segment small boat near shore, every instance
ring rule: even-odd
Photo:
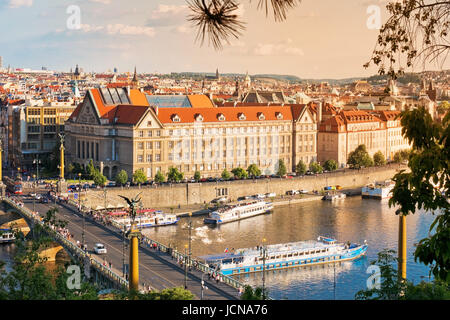
[[[252,217],[258,215],[262,214],[269,213],[273,210],[273,205],[271,202],[267,202],[263,200],[256,200],[252,201],[242,202],[232,205],[227,205],[221,208],[210,213],[208,217],[204,219],[204,224],[212,224],[217,225],[225,223],[239,220]]]
[[[330,191],[326,193],[322,199],[322,200],[326,200],[330,201],[337,200],[345,199],[346,198],[346,194],[339,192],[334,191]]]
[[[392,196],[391,191],[394,188],[395,184],[392,180],[387,180],[383,182],[377,182],[369,184],[363,187],[361,191],[362,197],[363,198],[368,198],[381,200],[390,198]]]
[[[363,244],[352,243],[348,242],[344,243],[337,243],[337,240],[327,237],[319,236],[317,241],[303,241],[280,244],[269,245],[265,247],[239,249],[219,255],[210,255],[199,257],[213,268],[225,275],[232,275],[259,272],[266,270],[274,270],[321,264],[332,263],[357,259],[365,255],[368,246],[365,240]]]

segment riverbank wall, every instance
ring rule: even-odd
[[[198,183],[176,184],[165,186],[148,186],[124,188],[119,187],[113,188],[108,188],[106,193],[100,189],[86,191],[86,198],[84,205],[93,208],[108,206],[126,205],[125,201],[118,196],[121,195],[130,198],[135,198],[140,192],[144,208],[179,208],[207,203],[218,197],[227,196],[232,202],[241,196],[258,194],[275,193],[279,195],[285,195],[286,191],[294,189],[299,190],[303,189],[308,191],[323,190],[325,186],[334,186],[339,185],[344,189],[358,188],[375,181],[383,181],[392,178],[398,171],[407,167],[394,164],[381,167],[357,170],[347,169],[336,172],[285,179],[277,178],[269,179],[242,180],[211,183]]]

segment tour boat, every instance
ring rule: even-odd
[[[329,200],[330,201],[344,199],[346,198],[346,194],[339,192],[327,192],[323,198],[321,199],[325,200]]]
[[[367,185],[362,188],[362,198],[367,198],[380,199],[378,200],[390,198],[392,196],[391,191],[394,188],[395,184],[392,180],[387,180],[383,182],[378,182],[370,184]]]
[[[256,201],[245,202],[245,201],[232,205],[227,205],[224,207],[210,213],[208,217],[204,219],[204,224],[215,224],[217,225],[247,218],[262,214],[271,212],[273,209],[273,205],[271,202],[267,202],[263,200],[254,200]]]
[[[0,243],[9,243],[14,241],[15,240],[15,236],[14,233],[12,233],[10,229],[0,229]]]
[[[303,241],[280,244],[270,245],[263,247],[240,249],[218,255],[210,255],[199,257],[204,260],[209,266],[225,275],[232,275],[259,272],[266,270],[274,270],[338,262],[357,259],[365,255],[368,247],[365,240],[363,245],[349,242],[345,243],[337,243],[337,240],[328,237],[320,236],[317,241]]]
[[[177,216],[173,214],[165,214],[160,211],[156,211],[155,213],[148,215],[136,216],[135,220],[137,228],[147,228],[160,226],[171,225],[175,224],[180,220]],[[114,221],[123,227],[124,225],[128,230],[131,226],[131,217],[122,218],[114,219]]]

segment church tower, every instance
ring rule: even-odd
[[[139,89],[138,84],[138,80],[136,66],[135,68],[133,77],[131,81],[131,85],[132,89]]]

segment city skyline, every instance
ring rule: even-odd
[[[12,30],[12,37],[3,37],[1,42],[4,66],[38,69],[44,66],[51,70],[68,71],[77,64],[83,67],[86,72],[105,72],[117,67],[120,72],[132,72],[136,65],[139,73],[213,72],[218,68],[221,73],[278,74],[296,75],[300,78],[318,79],[322,78],[339,79],[370,76],[377,73],[376,67],[363,68],[363,64],[368,61],[379,31],[366,26],[371,15],[367,9],[372,5],[380,6],[382,23],[386,17],[385,1],[348,1],[338,4],[330,0],[316,1],[304,1],[297,7],[291,10],[286,21],[276,24],[271,14],[266,18],[264,10],[257,10],[256,3],[246,3],[238,10],[246,24],[247,28],[239,39],[233,40],[220,51],[216,51],[206,43],[202,46],[195,41],[196,31],[187,20],[189,12],[185,0],[156,1],[152,3],[140,0],[133,1],[127,6],[116,0],[41,1],[25,0],[2,0],[0,4],[3,10],[0,15],[4,30]],[[73,6],[79,7],[80,29],[71,31],[67,26],[74,22],[73,15],[77,13]],[[417,68],[410,71],[421,72],[422,68]],[[434,70],[433,66],[427,66],[426,70]]]

